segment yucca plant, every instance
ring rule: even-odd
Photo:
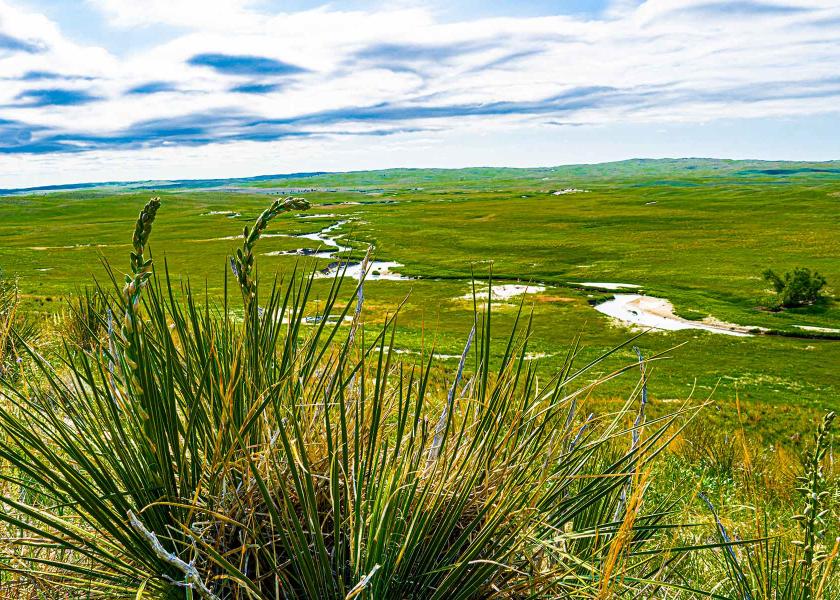
[[[111,297],[98,289],[107,314],[104,341],[53,363],[29,349],[40,373],[21,385],[5,382],[0,393],[0,457],[4,482],[0,520],[5,526],[4,586],[23,597],[290,598],[434,599],[653,596],[665,585],[685,590],[668,575],[686,549],[663,545],[674,503],[650,506],[644,501],[650,466],[695,407],[647,421],[634,406],[647,396],[646,359],[607,375],[607,379],[642,366],[641,384],[618,413],[580,419],[577,407],[600,381],[591,381],[591,368],[619,349],[578,368],[576,343],[558,373],[544,381],[526,355],[531,321],[521,313],[495,359],[490,307],[478,311],[458,368],[444,395],[431,385],[432,355],[413,365],[395,360],[396,314],[374,331],[363,324],[363,280],[358,281],[354,297],[342,302],[342,278],[333,280],[314,326],[306,326],[315,273],[261,285],[252,249],[271,220],[284,212],[307,209],[305,200],[289,198],[275,201],[243,235],[243,245],[229,263],[243,300],[242,311],[229,305],[227,285],[221,306],[156,270],[147,247],[160,202],[152,199],[137,220],[128,273]]]

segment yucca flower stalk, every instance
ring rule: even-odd
[[[134,334],[143,326],[139,312],[141,293],[152,273],[153,260],[144,258],[144,253],[149,239],[156,214],[161,204],[160,198],[156,197],[150,200],[141,212],[136,222],[132,242],[133,250],[130,254],[130,273],[126,274],[122,294],[124,313],[121,329],[123,348],[123,356],[128,367],[130,381],[138,392],[143,393],[135,373],[140,350],[139,346],[141,338]]]
[[[803,497],[805,504],[804,513],[794,516],[802,530],[802,539],[793,541],[794,545],[802,548],[803,555],[800,561],[802,572],[803,600],[812,599],[815,585],[815,565],[827,559],[829,555],[823,548],[826,524],[825,519],[828,510],[823,508],[824,501],[829,493],[824,487],[825,480],[822,462],[828,448],[828,441],[835,414],[829,411],[825,416],[815,435],[815,443],[813,451],[808,458],[804,475],[797,477],[798,486],[797,490]]]
[[[232,269],[242,291],[247,306],[251,306],[255,300],[256,294],[256,283],[253,277],[254,259],[253,249],[272,219],[283,213],[298,210],[306,210],[311,206],[304,198],[294,197],[281,198],[275,199],[270,206],[261,213],[251,228],[245,227],[243,233],[243,243],[241,248],[237,250],[235,255],[231,260]]]

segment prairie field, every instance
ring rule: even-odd
[[[836,163],[780,163],[685,159],[526,169],[395,170],[222,180],[109,184],[71,189],[10,190],[0,197],[0,300],[1,483],[0,597],[301,598],[836,598],[840,497],[830,415],[840,407],[840,166]],[[763,271],[788,272],[799,266],[819,272],[827,281],[824,298],[805,306],[778,310]],[[622,318],[604,308],[632,300]]]
[[[497,300],[496,313],[500,328],[510,327],[521,301],[534,318],[529,350],[549,371],[564,359],[566,348],[580,334],[584,359],[623,342],[633,331],[594,310],[590,304],[610,298],[611,290],[581,285],[586,282],[632,284],[645,294],[670,300],[677,315],[692,320],[709,317],[749,327],[766,328],[769,335],[735,337],[691,329],[670,332],[652,331],[636,342],[649,355],[675,348],[653,375],[652,394],[664,403],[689,397],[712,400],[725,428],[739,396],[746,428],[772,442],[791,443],[827,409],[837,409],[840,331],[840,301],[776,312],[766,309],[771,291],[761,275],[765,269],[786,270],[801,266],[822,272],[831,291],[840,290],[840,174],[836,164],[687,161],[630,161],[605,165],[533,169],[403,170],[320,175],[259,181],[147,184],[148,190],[104,189],[5,196],[0,202],[0,268],[17,279],[27,308],[47,314],[61,312],[64,298],[93,277],[103,278],[102,258],[118,267],[130,245],[124,234],[151,193],[163,197],[165,218],[158,226],[151,250],[174,276],[187,278],[216,298],[223,296],[226,262],[244,225],[253,221],[273,195],[301,195],[312,203],[312,210],[280,223],[276,235],[261,241],[260,269],[271,276],[324,268],[342,258],[357,262],[372,244],[376,260],[401,263],[393,270],[407,280],[372,280],[367,283],[368,322],[375,323],[401,304],[396,345],[405,352],[433,348],[443,362],[455,363],[473,319],[472,283],[516,284],[538,286],[542,291]],[[319,241],[293,238],[339,224],[331,234],[352,250],[328,259],[295,255],[298,248],[318,249]],[[601,387],[601,399],[624,396],[632,382],[617,380]],[[612,368],[633,354],[628,348],[604,368]],[[331,283],[317,280],[315,295],[325,293]],[[561,190],[584,190],[554,196]]]

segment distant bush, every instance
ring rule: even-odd
[[[763,274],[764,278],[771,283],[777,295],[778,306],[784,308],[798,307],[815,303],[822,297],[822,290],[826,284],[826,279],[820,274],[807,268],[796,268],[791,272],[786,272],[783,278],[770,269],[766,270]]]

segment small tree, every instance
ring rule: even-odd
[[[812,304],[821,298],[821,292],[826,283],[826,279],[820,274],[807,268],[796,268],[791,272],[786,272],[783,278],[770,269],[766,270],[763,274],[764,278],[771,283],[777,295],[779,306],[788,308]]]

